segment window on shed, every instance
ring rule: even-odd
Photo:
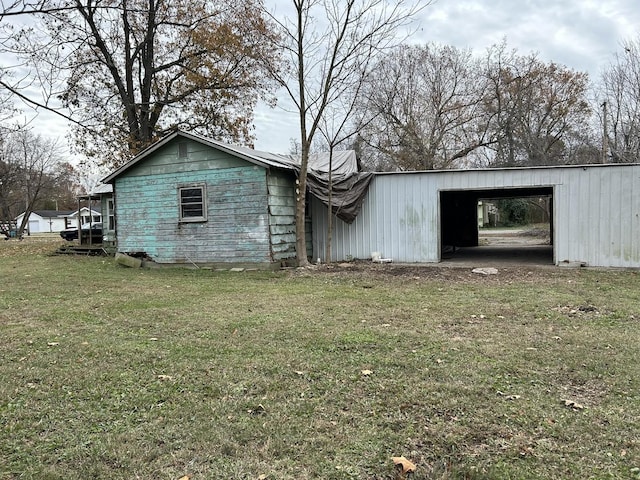
[[[180,221],[185,222],[199,222],[207,220],[206,209],[206,191],[204,185],[179,186],[180,217]]]

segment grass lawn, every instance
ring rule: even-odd
[[[636,271],[505,268],[497,276],[481,277],[464,268],[367,266],[306,271],[233,273],[177,269],[134,270],[118,266],[108,257],[50,256],[59,241],[0,241],[0,479],[230,479],[397,479],[390,457],[403,455],[418,466],[411,479],[571,479],[640,478],[640,274]]]

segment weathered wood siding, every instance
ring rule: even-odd
[[[296,258],[295,197],[295,179],[293,175],[281,171],[273,170],[267,175],[269,218],[269,223],[272,253],[272,257],[274,261],[282,261]]]
[[[270,238],[270,211],[266,169],[195,141],[187,141],[187,158],[178,159],[178,145],[186,140],[176,139],[160,149],[143,162],[133,167],[115,180],[118,250],[125,253],[144,252],[156,262],[180,264],[273,263]],[[204,183],[206,187],[207,209],[207,220],[203,222],[179,222],[179,187],[188,183]]]

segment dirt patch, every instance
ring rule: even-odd
[[[501,229],[481,230],[479,233],[479,245],[519,245],[523,246],[528,245],[550,245],[550,233],[548,229],[535,227],[528,229]]]
[[[420,280],[441,280],[447,282],[463,282],[505,283],[525,279],[534,281],[550,277],[558,274],[557,270],[546,267],[512,266],[497,269],[498,273],[494,275],[482,275],[472,272],[473,267],[463,266],[422,265],[414,264],[375,264],[369,261],[356,261],[347,263],[312,266],[308,268],[294,269],[294,275],[323,275],[331,277],[349,276],[353,278],[366,279],[377,279],[385,277],[389,277],[419,281]]]

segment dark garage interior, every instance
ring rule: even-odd
[[[553,187],[528,187],[526,188],[509,188],[474,190],[440,191],[440,260],[444,262],[502,262],[529,264],[554,264],[553,245]],[[546,200],[549,210],[546,220],[548,224],[548,237],[544,242],[528,241],[516,237],[517,233],[503,231],[508,235],[496,244],[486,240],[501,232],[495,229],[479,227],[478,206],[480,201],[495,201],[501,199],[535,199]],[[492,235],[481,239],[481,230]],[[513,234],[512,241],[508,238]]]

